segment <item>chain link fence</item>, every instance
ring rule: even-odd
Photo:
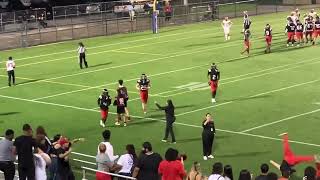
[[[111,2],[107,3],[98,3],[59,7],[54,7],[52,12],[47,12],[43,9],[32,10],[28,12],[24,11],[11,13],[4,13],[0,14],[0,50],[37,45],[55,42],[85,38],[89,37],[113,35],[113,34],[139,32],[147,30],[151,30],[151,12],[152,8],[150,2],[140,3],[134,4],[135,17],[133,21],[130,20],[128,9],[129,2]],[[159,28],[165,27],[220,19],[226,16],[233,17],[237,17],[242,16],[243,11],[247,11],[251,15],[255,15],[267,13],[273,13],[285,11],[290,11],[297,7],[304,9],[308,9],[320,7],[320,4],[312,4],[313,0],[249,0],[245,1],[231,0],[210,1],[204,0],[191,0],[186,4],[185,0],[172,1],[172,12],[169,20],[165,20],[164,3],[159,2],[156,8],[159,12]],[[298,5],[298,1],[304,1],[306,2]]]

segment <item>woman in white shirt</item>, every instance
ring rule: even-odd
[[[137,160],[137,154],[136,156],[134,145],[130,144],[128,144],[127,146],[126,144],[126,149],[127,153],[120,156],[120,157],[117,162],[115,166],[115,169],[118,170],[118,174],[126,176],[132,176],[132,171]],[[122,180],[122,178],[119,178],[119,180]]]
[[[79,55],[79,60],[80,68],[83,69],[83,65],[82,65],[84,62],[85,67],[88,68],[88,64],[86,60],[86,56],[85,52],[86,54],[86,49],[83,43],[81,42],[80,41],[79,46],[77,50]]]
[[[47,180],[46,169],[47,166],[51,164],[51,160],[49,156],[40,149],[38,147],[35,151],[34,155],[35,169],[35,180]]]

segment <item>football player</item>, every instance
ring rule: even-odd
[[[140,79],[138,80],[136,85],[136,89],[139,90],[140,94],[140,98],[142,103],[142,108],[145,115],[147,112],[148,93],[148,92],[151,87],[150,81],[147,76],[146,74],[142,74]]]
[[[299,44],[297,46],[303,45],[301,44],[304,43],[303,34],[304,29],[304,25],[301,23],[299,19],[295,22],[297,23],[296,26],[296,37],[297,41]]]
[[[312,43],[314,46],[318,37],[319,35],[320,37],[320,20],[319,16],[317,16],[314,23],[314,28],[313,37],[313,41]]]
[[[100,108],[101,118],[100,125],[103,127],[105,127],[106,119],[107,121],[109,107],[111,103],[111,98],[108,93],[108,90],[106,89],[104,89],[102,93],[99,97],[97,101],[98,105]]]
[[[271,24],[266,24],[266,26],[264,30],[265,38],[267,46],[266,45],[265,53],[270,53],[271,51],[272,35],[272,29],[270,25]]]
[[[245,47],[244,51],[241,52],[242,55],[244,53],[247,52],[248,57],[250,53],[250,41],[251,33],[249,29],[248,29],[244,31],[244,49]]]
[[[226,18],[222,21],[221,26],[223,27],[224,31],[225,38],[226,42],[228,39],[229,41],[231,37],[230,35],[230,31],[232,24],[231,19],[230,21],[228,17],[224,17]]]
[[[220,78],[220,71],[218,70],[216,65],[214,64],[216,63],[212,63],[211,67],[208,71],[207,75],[209,80],[209,84],[211,88],[212,98],[212,103],[215,103],[216,101],[216,97],[218,85],[218,82]]]
[[[290,41],[291,43],[291,45],[294,46],[294,40],[295,42],[294,38],[296,30],[296,26],[293,22],[292,19],[289,19],[289,23],[286,26],[285,30],[287,34],[288,39],[287,40],[287,44],[288,48],[290,45]]]

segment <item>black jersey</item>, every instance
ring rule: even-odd
[[[123,95],[128,101],[129,98],[127,90],[128,89],[124,86],[120,86],[119,88],[118,86],[117,92],[118,90],[121,95]]]
[[[210,80],[215,81],[219,80],[220,78],[220,71],[216,68],[212,68],[208,70],[208,76],[210,76]]]
[[[291,22],[287,24],[286,27],[287,32],[295,32],[296,30],[296,25],[292,22]]]
[[[314,24],[313,21],[309,20],[307,22],[306,20],[305,27],[305,31],[308,32],[312,32],[314,28]]]
[[[114,106],[121,107],[125,107],[127,102],[126,98],[122,95],[120,93],[116,98],[113,104]]]
[[[244,35],[244,39],[245,41],[249,41],[250,39],[251,34],[249,30],[245,30]]]
[[[108,110],[109,108],[110,103],[111,105],[111,97],[108,95],[100,95],[98,99],[98,104],[100,108],[104,110]]]
[[[265,28],[264,32],[265,30],[265,36],[272,36],[272,28],[268,27],[270,28]]]
[[[304,30],[304,26],[300,21],[298,24],[297,22],[296,28],[296,32],[303,32]]]
[[[145,79],[141,79],[136,82],[140,85],[139,86],[140,90],[143,91],[147,91],[150,84],[150,80],[147,78]]]
[[[320,20],[316,21],[315,21],[314,25],[314,29],[319,31],[320,29]]]

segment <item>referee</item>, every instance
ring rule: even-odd
[[[14,62],[12,57],[9,57],[7,63],[6,61],[6,66],[8,77],[8,85],[11,86],[11,79],[14,86],[15,84],[15,71],[14,73],[15,66],[15,62]]]
[[[215,157],[212,154],[212,148],[214,140],[215,134],[215,128],[214,123],[212,119],[212,117],[210,113],[207,113],[205,119],[202,124],[203,128],[202,136],[203,152],[203,159],[206,160],[209,158],[212,159]]]
[[[88,64],[86,60],[86,54],[85,56],[86,50],[86,49],[83,43],[81,41],[79,44],[78,51],[77,49],[79,56],[79,60],[80,68],[83,69],[83,65],[82,65],[84,62],[85,67],[88,68]]]

